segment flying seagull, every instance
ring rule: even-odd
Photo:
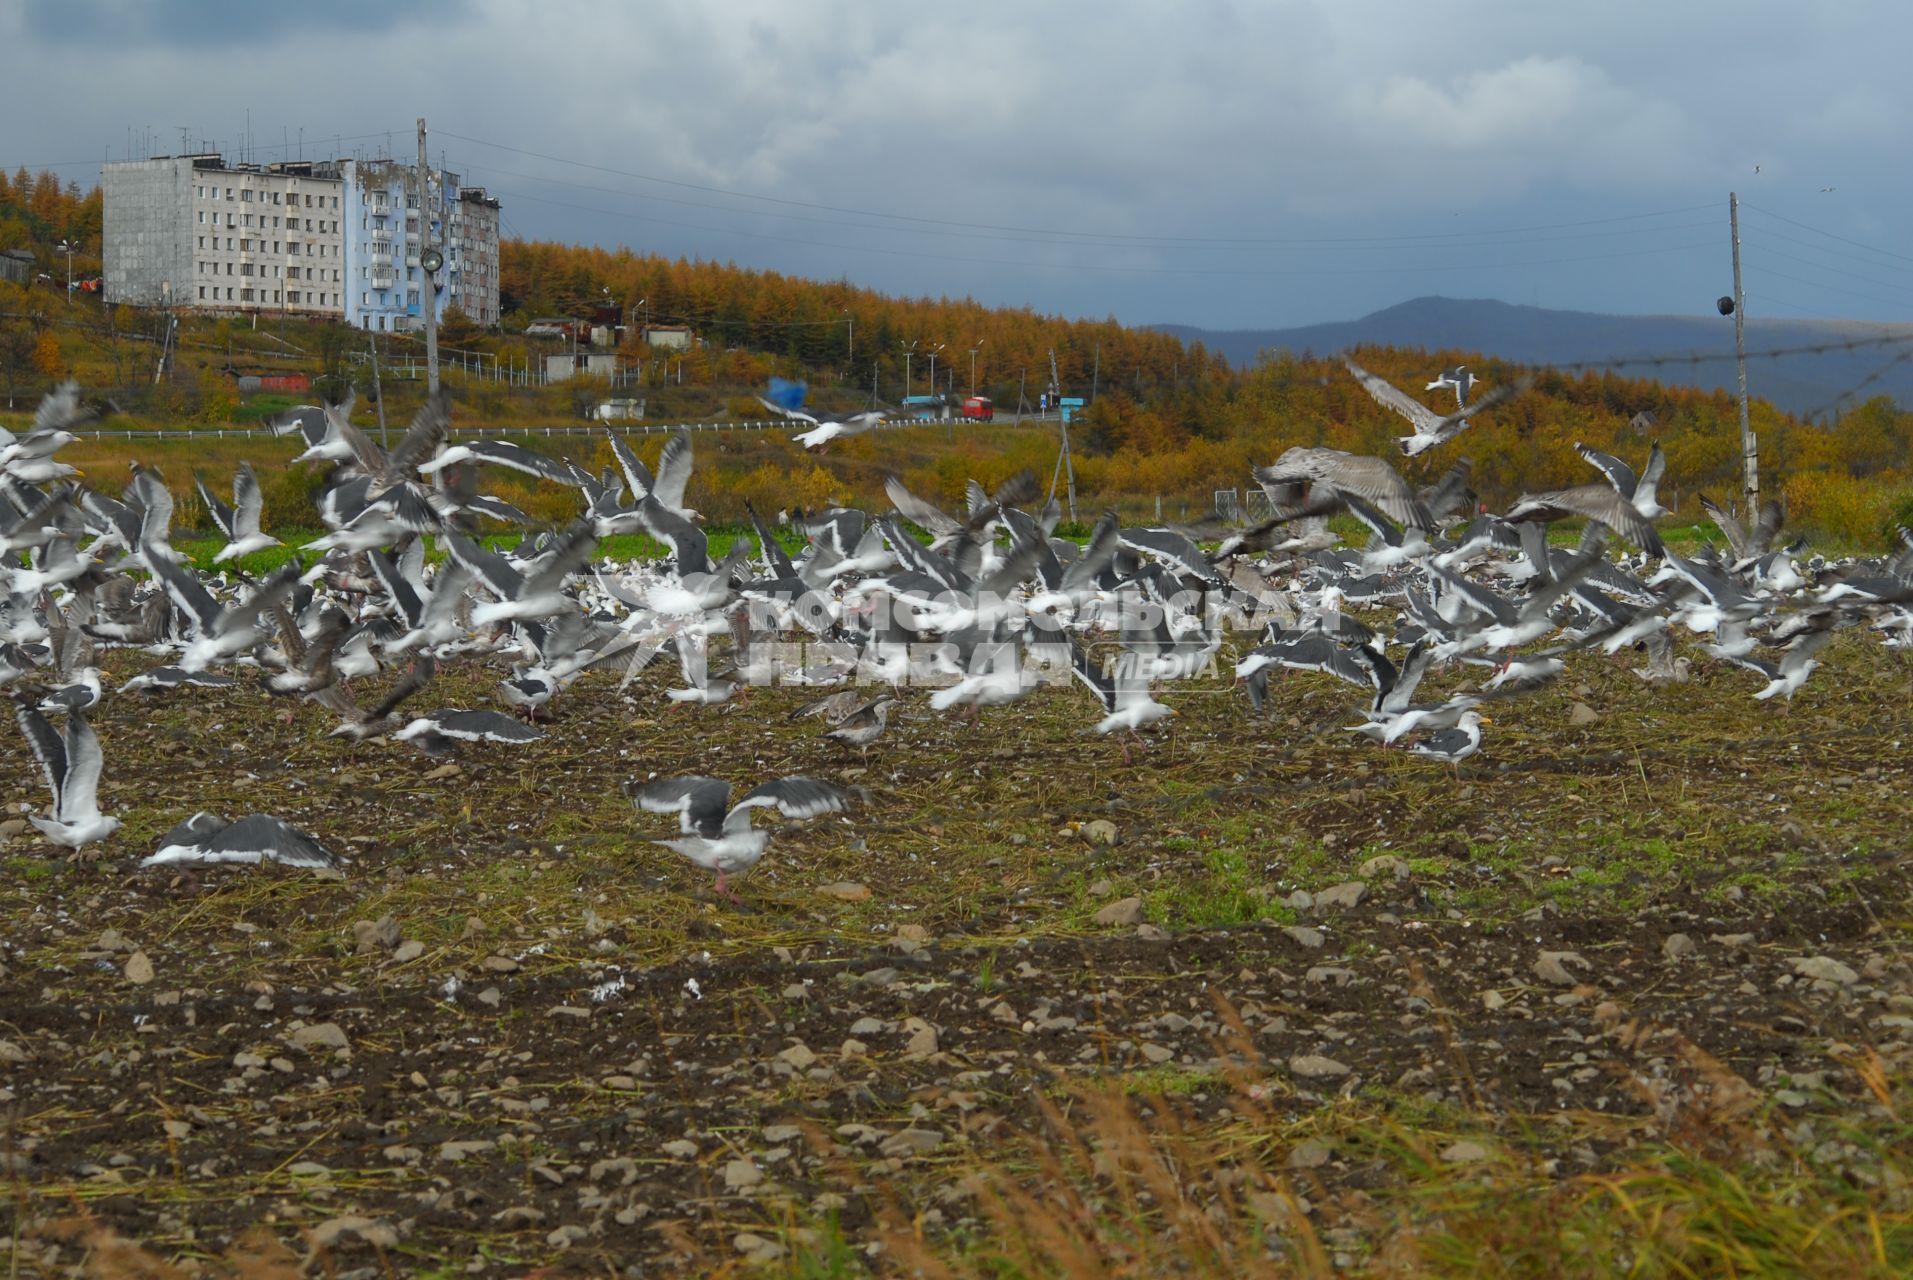
[[[29,815],[29,821],[55,844],[77,851],[85,845],[108,837],[121,826],[121,819],[101,815],[96,798],[103,760],[98,738],[79,710],[68,714],[64,740],[55,732],[43,713],[23,702],[17,706],[17,721],[44,773],[54,801],[51,818]]]
[[[1414,435],[1398,438],[1404,453],[1412,457],[1446,442],[1458,434],[1474,414],[1504,402],[1520,392],[1527,384],[1526,380],[1497,389],[1472,404],[1461,404],[1453,414],[1441,415],[1423,405],[1381,377],[1367,371],[1345,355],[1344,363],[1369,394],[1380,404],[1407,419],[1414,428]]]
[[[195,484],[208,513],[229,542],[214,558],[215,565],[281,544],[280,540],[262,532],[260,526],[263,508],[263,495],[257,478],[250,463],[242,463],[234,478],[234,503],[230,508],[208,489],[201,478],[195,473]]]
[[[844,810],[856,794],[807,777],[793,776],[765,782],[749,792],[733,806],[729,804],[731,783],[698,775],[657,780],[629,791],[634,804],[642,811],[679,814],[682,834],[678,838],[654,841],[717,873],[715,891],[736,900],[727,877],[747,871],[759,861],[769,845],[770,833],[751,826],[751,809],[772,806],[789,818],[808,819]]]

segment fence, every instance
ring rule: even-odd
[[[595,436],[610,430],[625,434],[674,434],[679,431],[787,431],[794,435],[805,430],[805,423],[784,419],[763,420],[662,423],[629,422],[502,427],[455,427],[450,434],[478,437],[542,437]],[[94,440],[272,438],[281,434],[267,427],[251,428],[103,429],[76,432],[80,437]],[[902,420],[879,424],[879,429],[922,427],[923,423]],[[1032,415],[1021,420],[1010,419],[992,425],[1012,425],[1043,421]],[[283,433],[288,440],[302,439],[297,431]],[[362,430],[377,431],[360,423]]]

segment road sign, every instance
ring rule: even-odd
[[[1062,407],[1079,408],[1084,407],[1086,401],[1081,397],[1062,397],[1059,402]]]

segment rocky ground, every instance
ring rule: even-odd
[[[1462,773],[1344,736],[1347,690],[1302,678],[1277,687],[1277,716],[1259,723],[1223,688],[1187,693],[1169,733],[1126,764],[1119,745],[1084,734],[1092,712],[1081,690],[1053,691],[963,729],[913,700],[866,765],[782,717],[803,691],[760,691],[742,708],[661,717],[650,676],[627,702],[604,680],[569,695],[548,738],[518,753],[472,752],[451,767],[395,747],[327,743],[321,712],[248,691],[107,701],[96,718],[107,755],[104,805],[128,823],[95,864],[66,863],[10,819],[0,900],[0,1088],[14,1268],[23,1276],[111,1266],[106,1232],[187,1268],[209,1266],[254,1228],[343,1274],[703,1271],[728,1263],[834,1274],[883,1269],[910,1233],[959,1259],[993,1228],[978,1173],[1031,1170],[1100,1083],[1132,1096],[1141,1124],[1212,1136],[1282,1197],[1241,1200],[1272,1235],[1319,1245],[1328,1266],[1368,1266],[1400,1246],[1390,1193],[1424,1178],[1524,1177],[1538,1188],[1630,1166],[1646,1144],[1693,1142],[1730,1163],[1785,1159],[1884,1187],[1903,1172],[1858,1134],[1895,1124],[1913,1024],[1913,970],[1903,952],[1908,882],[1905,676],[1891,657],[1846,636],[1793,709],[1751,704],[1746,673],[1704,667],[1692,684],[1656,692],[1596,659],[1555,687],[1496,708],[1487,747]],[[870,803],[845,819],[784,828],[734,906],[652,839],[672,824],[630,811],[621,781],[690,770],[749,782],[795,770],[868,788]],[[278,813],[353,859],[341,879],[282,871],[132,872],[161,832],[198,807]],[[43,805],[18,737],[0,747],[0,802]],[[481,705],[488,675],[448,674],[440,701]]]

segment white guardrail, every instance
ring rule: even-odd
[[[595,436],[607,431],[629,434],[675,433],[679,431],[758,431],[783,430],[795,435],[807,429],[806,424],[783,419],[742,421],[657,423],[625,421],[588,424],[505,427],[453,427],[450,436],[535,437]],[[148,439],[270,439],[282,435],[268,428],[105,429],[75,432],[78,436],[98,441]],[[881,424],[881,429],[959,425],[962,420],[940,421],[900,421]],[[999,417],[996,422],[1015,424],[1055,420],[1027,414],[1021,418]],[[297,430],[282,434],[289,442],[302,440]],[[395,425],[389,430],[402,432],[404,427]],[[378,430],[360,425],[367,432]]]

